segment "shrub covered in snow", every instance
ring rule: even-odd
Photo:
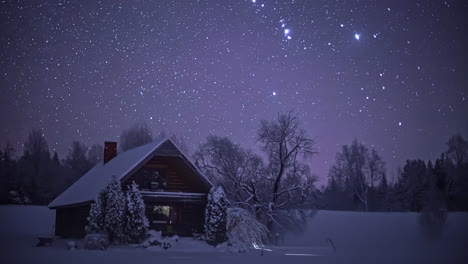
[[[90,234],[86,235],[84,242],[84,247],[85,249],[94,250],[102,250],[107,249],[110,245],[110,243],[107,235],[103,234],[95,233],[94,234]]]
[[[67,249],[70,250],[74,250],[78,247],[77,246],[75,241],[68,241],[67,244]]]
[[[124,217],[125,222],[124,227],[125,234],[128,242],[135,243],[139,243],[145,239],[148,230],[149,224],[148,220],[145,214],[145,205],[140,192],[136,183],[134,182],[128,187],[128,191],[126,193],[126,208],[125,212]]]
[[[207,242],[212,245],[217,245],[224,242],[227,238],[226,234],[227,212],[227,207],[228,203],[224,192],[221,187],[216,188],[212,187],[208,195],[208,200],[205,212],[205,221],[204,228]]]
[[[153,246],[157,246],[161,244],[162,238],[161,231],[149,230],[147,234],[147,238],[148,237],[144,242],[143,245],[144,247]]]
[[[148,238],[143,242],[143,246],[146,247],[155,246],[159,246],[164,249],[168,249],[172,247],[173,245],[179,241],[179,237],[178,236],[166,237],[162,237],[161,232],[161,231],[150,230],[147,234],[148,234]]]
[[[204,241],[206,240],[206,238],[205,234],[195,233],[192,234],[192,235],[195,240]]]
[[[120,182],[114,175],[109,185],[100,192],[95,202],[91,207],[88,219],[88,225],[86,229],[87,234],[96,233],[100,233],[108,235],[109,240],[113,242],[116,240],[125,240],[125,236],[123,226],[124,221],[125,197],[120,184]]]
[[[240,208],[229,208],[227,211],[227,233],[230,241],[238,244],[241,242],[251,245],[253,244],[260,245],[268,241],[268,231],[267,227],[263,224],[257,221],[254,216],[244,209]]]

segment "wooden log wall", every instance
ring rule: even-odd
[[[165,191],[184,192],[205,193],[208,191],[203,188],[201,181],[198,177],[184,162],[180,157],[166,157],[156,156],[147,162],[142,168],[156,169],[160,171],[165,175],[166,179],[166,187]],[[136,172],[123,182],[123,186],[131,184],[135,179]]]

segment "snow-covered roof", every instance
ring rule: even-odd
[[[167,138],[160,141],[156,141],[130,150],[119,154],[104,165],[102,161],[90,170],[51,202],[47,207],[52,208],[79,204],[92,201],[95,199],[100,191],[107,186],[114,174],[119,180],[123,178],[133,171],[146,163],[153,155],[163,143],[169,141],[175,146],[181,155],[196,171],[199,175],[203,178],[204,182],[212,186],[211,182],[206,178],[204,176],[196,167],[177,147],[171,140]]]

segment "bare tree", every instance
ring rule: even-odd
[[[90,163],[94,166],[95,165],[103,159],[103,154],[104,150],[102,145],[98,144],[93,144],[95,145],[91,146],[87,152],[87,158]]]
[[[33,197],[34,198],[38,197],[39,181],[39,176],[44,172],[48,159],[50,159],[50,155],[47,142],[42,131],[37,129],[33,129],[29,134],[27,139],[24,144],[24,154],[23,158],[31,162],[32,166],[31,185]]]
[[[385,163],[382,158],[375,149],[371,149],[371,151],[369,155],[368,164],[368,171],[370,180],[370,184],[371,188],[374,188],[385,176]]]
[[[337,154],[335,163],[330,170],[330,176],[342,182],[346,182],[351,186],[349,186],[353,193],[365,207],[365,210],[368,211],[369,200],[368,195],[371,187],[374,186],[374,182],[375,182],[382,178],[385,172],[385,164],[377,152],[378,151],[372,150],[370,154],[368,148],[356,140],[354,140],[350,146],[344,145],[341,152]]]
[[[214,181],[223,186],[230,200],[237,206],[248,208],[256,215],[257,219],[266,221],[271,230],[273,223],[278,223],[284,209],[296,208],[310,196],[310,191],[317,178],[311,174],[310,169],[303,161],[315,153],[313,149],[314,140],[307,137],[305,131],[301,129],[297,116],[291,112],[278,115],[278,119],[270,122],[262,121],[258,135],[267,159],[266,165],[262,158],[251,151],[243,148],[226,137],[209,136],[206,143],[201,144],[195,155],[196,164]]]
[[[460,134],[456,134],[456,135],[451,136],[447,142],[448,149],[446,152],[448,157],[450,157],[454,162],[454,163],[458,165],[468,161],[468,141],[465,140]]]
[[[236,144],[226,137],[220,137],[212,135],[207,138],[207,142],[200,145],[194,156],[197,164],[211,180],[218,184],[223,186],[229,198],[235,205],[249,208],[258,216],[263,205],[264,201],[262,183],[266,180],[263,176],[264,167],[262,159],[258,156]]]
[[[91,168],[93,164],[90,163],[86,156],[87,150],[88,152],[88,147],[79,141],[78,140],[74,140],[69,151],[67,156],[65,160],[65,165],[71,169],[76,172],[78,178],[82,176]]]
[[[42,131],[37,129],[33,129],[29,134],[27,139],[24,144],[24,149],[25,155],[27,155],[35,158],[44,155],[44,153],[49,153],[48,145],[46,140]]]
[[[305,185],[301,184],[292,186],[284,186],[282,183],[288,174],[300,179],[309,177],[309,171],[304,164],[301,163],[301,159],[305,159],[310,157],[317,152],[314,151],[315,140],[308,137],[305,131],[300,127],[300,123],[297,116],[292,110],[285,114],[278,114],[277,119],[272,121],[261,121],[261,126],[258,135],[258,140],[262,145],[262,149],[268,157],[269,178],[273,181],[271,200],[268,207],[268,213],[270,217],[268,223],[270,229],[274,219],[274,215],[277,210],[287,207],[291,201],[288,196],[294,191],[304,191],[312,187],[313,180]]]
[[[140,146],[144,145],[153,141],[152,135],[146,123],[138,123],[127,129],[123,131],[120,136],[120,147],[122,151],[126,151]]]

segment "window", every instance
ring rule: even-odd
[[[136,182],[140,187],[143,190],[164,190],[166,187],[166,179],[164,171],[160,169],[146,168],[141,168],[135,175]]]
[[[167,206],[155,205],[150,206],[150,211],[148,217],[151,223],[156,224],[174,224],[176,223],[177,215],[177,210],[175,207]]]
[[[155,206],[153,207],[152,218],[152,222],[155,223],[167,223],[169,220],[171,207],[169,206]]]

